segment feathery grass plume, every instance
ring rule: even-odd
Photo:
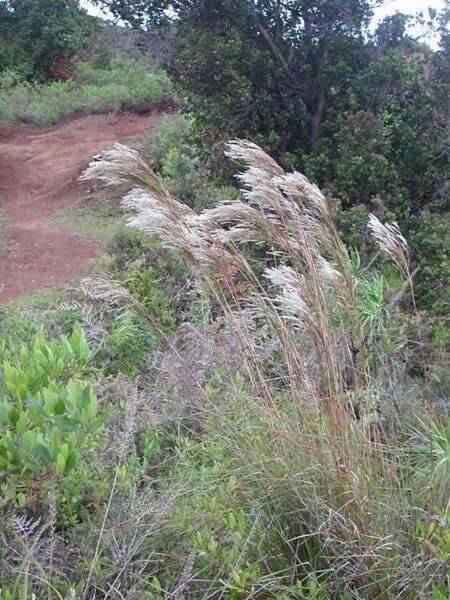
[[[264,277],[270,281],[272,285],[280,288],[280,292],[275,296],[274,301],[275,305],[279,307],[283,318],[290,320],[299,326],[304,327],[306,321],[311,321],[312,317],[304,297],[308,294],[306,280],[303,275],[298,273],[288,266],[282,265],[283,266],[265,269],[264,273]]]
[[[406,240],[403,236],[396,222],[383,224],[372,212],[369,216],[368,227],[375,240],[381,249],[390,256],[403,275],[408,279],[410,278],[410,262],[408,244]]]
[[[223,225],[230,225],[237,222],[254,222],[264,224],[266,223],[262,214],[250,205],[239,200],[234,200],[230,201],[222,202],[213,208],[204,210],[198,217],[205,222],[217,223]]]
[[[165,193],[156,195],[151,190],[138,187],[131,190],[121,199],[121,205],[123,209],[138,212],[144,212],[149,213],[152,211],[160,212],[168,217],[182,217],[188,215],[195,215],[194,211],[186,205],[179,202],[172,197],[169,193]]]
[[[343,278],[343,274],[330,264],[331,263],[320,255],[318,262],[319,269],[322,275],[327,282],[332,286],[338,288],[342,282]]]
[[[274,183],[289,197],[293,199],[297,204],[305,206],[320,218],[329,215],[329,208],[325,198],[317,185],[313,184],[303,175],[295,171],[292,173],[285,173],[273,179]]]
[[[188,261],[196,266],[203,264],[230,274],[230,267],[237,259],[227,251],[218,236],[214,236],[215,225],[207,218],[197,215],[191,208],[175,199],[164,187],[151,169],[146,165],[137,152],[121,144],[115,144],[112,149],[106,151],[96,157],[91,163],[80,179],[100,179],[109,185],[126,184],[133,188],[124,197],[121,202],[122,207],[135,213],[128,221],[128,225],[150,234],[157,234],[165,247],[171,248],[181,252]]]
[[[318,273],[322,278],[324,288],[328,288],[332,295],[331,300],[333,304],[332,309],[334,313],[337,310],[343,310],[351,319],[357,309],[355,295],[355,283],[344,273],[322,256],[319,256],[317,262]]]
[[[432,432],[437,451],[430,459],[429,439],[411,441],[421,456],[405,467],[397,443],[383,427],[384,414],[376,415],[380,428],[372,429],[374,410],[383,409],[377,359],[379,335],[368,336],[368,331],[386,327],[390,314],[383,294],[372,294],[378,304],[368,312],[360,309],[371,280],[351,260],[334,224],[326,200],[318,189],[299,173],[287,174],[256,145],[236,139],[227,150],[229,156],[245,162],[248,170],[238,176],[244,187],[241,200],[226,202],[197,214],[168,194],[156,194],[139,182],[121,204],[133,213],[128,223],[146,232],[159,234],[164,245],[177,249],[208,285],[216,310],[224,310],[210,325],[222,334],[212,339],[202,328],[191,343],[186,329],[180,330],[180,344],[167,340],[170,350],[158,367],[156,392],[184,415],[184,401],[193,413],[210,413],[213,404],[205,386],[226,365],[230,375],[214,430],[236,470],[240,482],[226,500],[250,514],[255,496],[262,504],[261,540],[270,544],[269,552],[256,558],[264,565],[280,534],[282,538],[283,573],[296,582],[307,564],[322,568],[323,593],[333,596],[342,591],[354,597],[432,597],[434,586],[446,581],[440,541],[414,533],[416,517],[430,519],[429,497],[443,513],[447,510],[442,473],[446,465],[441,432]],[[193,551],[187,560],[172,595],[201,594],[204,570],[196,571]],[[122,557],[129,548],[135,564],[142,559],[134,541],[137,528],[132,520],[125,545],[121,521],[111,540],[117,551],[117,578],[122,578]],[[384,242],[394,236],[389,253],[405,252],[402,268],[409,267],[407,248],[396,228],[373,224]],[[257,256],[264,263],[263,276],[246,261],[240,242],[262,243]],[[263,574],[253,588],[256,595],[281,591],[267,587],[267,578]],[[223,352],[224,335],[230,338],[234,371]],[[216,270],[229,268],[230,278],[220,277]],[[202,497],[213,485],[208,473],[207,487],[200,488]],[[109,542],[106,518],[102,526],[103,537]],[[242,385],[235,382],[235,373],[244,373]],[[421,467],[421,478],[411,475],[414,467]],[[227,412],[228,388],[233,402]],[[418,511],[411,513],[411,496]],[[223,488],[222,471],[217,485]],[[143,528],[147,538],[152,526]],[[99,542],[95,556],[102,556]],[[423,499],[417,489],[427,490]],[[129,582],[135,575],[128,569]]]
[[[246,163],[247,169],[236,176],[244,186],[242,194],[246,201],[255,211],[245,210],[240,203],[228,203],[224,206],[220,205],[210,212],[211,219],[223,223],[235,223],[222,237],[223,241],[242,242],[254,241],[267,243],[292,257],[301,257],[306,266],[314,253],[317,257],[323,250],[345,270],[349,263],[347,251],[339,236],[330,214],[328,203],[318,187],[298,172],[285,173],[265,152],[244,140],[234,140],[229,145],[226,155]]]
[[[282,233],[291,223],[301,217],[299,206],[286,195],[276,182],[285,175],[281,167],[259,147],[245,140],[234,140],[227,145],[226,155],[236,160],[243,161],[247,166],[246,170],[237,174],[237,177],[245,187],[242,192],[247,204],[257,210],[242,215],[245,219],[246,224],[252,223],[266,233],[267,240],[282,242],[283,238]],[[233,207],[231,202],[227,208],[243,209],[237,204]],[[234,221],[239,221],[238,214],[235,213]],[[221,207],[218,207],[218,214]]]
[[[402,234],[397,223],[397,222],[383,224],[372,212],[369,216],[368,227],[371,233],[381,250],[388,254],[401,273],[405,278],[409,285],[413,309],[417,311],[412,274],[410,270],[410,259],[408,243]]]
[[[87,168],[78,179],[82,181],[93,180],[100,180],[111,186],[119,185],[136,186],[144,187],[150,191],[157,197],[169,195],[158,178],[153,171],[140,156],[138,152],[122,144],[116,143],[111,148],[107,149],[95,156]]]
[[[283,172],[282,168],[256,144],[247,140],[237,139],[229,141],[225,150],[225,155],[235,160],[242,160],[248,165],[266,173],[271,176],[284,173]]]
[[[120,145],[103,155],[102,160],[88,169],[89,177],[125,181],[136,186],[122,199],[122,207],[135,213],[128,219],[128,225],[159,236],[163,245],[176,250],[194,267],[197,273],[208,280],[219,303],[227,314],[232,315],[228,303],[230,294],[236,301],[233,280],[238,272],[251,287],[255,287],[270,301],[262,303],[299,325],[303,321],[308,323],[309,334],[315,338],[314,342],[329,383],[336,377],[338,344],[329,321],[323,271],[318,265],[322,259],[321,248],[338,264],[342,264],[343,246],[332,222],[326,201],[319,189],[299,173],[285,174],[281,167],[259,147],[245,140],[234,140],[227,147],[226,155],[246,163],[247,169],[238,175],[245,188],[242,192],[246,202],[240,200],[223,203],[199,214],[175,199],[152,179],[150,185],[133,175],[136,171],[148,173],[136,153]],[[272,256],[278,255],[280,262],[290,261],[297,276],[296,281],[287,286],[272,301],[235,243],[260,243],[270,247]],[[113,298],[115,294],[107,284],[102,293]],[[309,284],[300,286],[301,277],[307,276]],[[211,279],[210,272],[219,273],[222,277]],[[279,277],[286,276],[287,271],[280,271]],[[326,271],[330,279],[331,272],[329,267]],[[127,177],[127,167],[131,175]]]
[[[162,199],[153,195],[148,191],[141,188],[137,188],[130,191],[121,201],[121,205],[124,210],[131,211],[135,213],[134,215],[129,217],[127,223],[130,227],[134,227],[149,234],[155,233],[161,236],[162,240],[168,244],[173,242],[173,238],[176,238],[175,231],[185,220],[187,216],[195,217],[195,214],[189,208],[173,199],[170,195],[166,196]]]
[[[110,302],[122,302],[131,299],[129,291],[109,276],[104,274],[96,276],[85,278],[81,281],[81,289],[86,297],[96,300],[104,300]]]

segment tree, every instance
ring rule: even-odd
[[[78,51],[87,34],[90,20],[86,13],[80,9],[78,0],[0,0],[0,72],[6,69],[12,69],[17,71],[27,78],[45,79],[62,57],[69,57]]]
[[[319,140],[328,105],[348,86],[348,82],[361,58],[361,49],[364,44],[363,31],[372,16],[371,2],[367,0],[329,0],[320,2],[309,0],[261,0],[236,2],[232,0],[183,0],[179,1],[99,0],[115,14],[133,26],[162,27],[173,21],[178,26],[177,48],[171,68],[193,103],[199,96],[207,107],[201,112],[212,126],[226,127],[252,128],[254,124],[268,121],[278,135],[277,148],[281,151],[288,149],[301,128],[308,148],[313,150]],[[228,99],[230,82],[243,86],[243,91],[231,104]],[[218,110],[207,109],[214,99]],[[274,107],[282,109],[269,118]],[[225,69],[225,74],[220,73],[219,62]],[[236,82],[229,81],[232,74],[236,74]],[[201,111],[200,103],[193,108]],[[217,118],[211,118],[214,111]]]

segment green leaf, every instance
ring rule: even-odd
[[[23,449],[26,454],[30,454],[33,450],[36,444],[36,437],[34,432],[30,431],[26,431],[22,436],[21,440],[21,444]]]
[[[73,332],[70,339],[70,344],[73,352],[79,361],[85,363],[90,359],[91,353],[88,345],[86,339],[84,331],[78,322],[74,328]]]
[[[15,427],[20,417],[20,414],[16,407],[10,407],[9,411],[8,412],[8,416],[10,423],[12,427]]]
[[[75,464],[78,457],[78,455],[74,450],[70,450],[65,463],[65,471],[66,473],[73,468]]]
[[[79,429],[79,425],[72,419],[66,415],[63,415],[54,417],[54,422],[58,430],[62,432],[70,432],[75,431]]]
[[[60,415],[64,413],[65,409],[65,402],[64,398],[60,397],[59,397],[55,403],[53,409],[53,410],[56,415]]]
[[[17,436],[21,436],[27,429],[28,421],[27,415],[25,412],[21,412],[15,426],[15,428]]]
[[[34,451],[35,455],[39,458],[44,465],[49,468],[53,465],[53,460],[52,455],[47,447],[42,444],[42,443],[38,443]]]
[[[56,472],[58,475],[62,475],[64,473],[66,464],[66,457],[64,453],[60,451],[57,455],[56,460]]]

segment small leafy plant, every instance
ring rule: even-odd
[[[23,344],[18,350],[10,341],[3,340],[0,347],[0,477],[3,502],[16,501],[20,505],[27,501],[23,491],[17,492],[18,483],[22,489],[28,479],[38,477],[62,477],[72,470],[83,452],[92,443],[94,434],[104,425],[107,413],[100,414],[99,403],[90,383],[80,378],[86,370],[91,354],[82,328],[77,324],[70,337],[64,336],[52,343],[47,342],[41,330],[30,347]]]

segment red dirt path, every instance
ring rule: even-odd
[[[143,116],[102,114],[76,118],[66,123],[49,127],[10,125],[0,125],[0,199],[4,201],[0,208],[10,222],[6,232],[0,231],[0,303],[14,299],[29,293],[80,275],[88,268],[86,261],[99,257],[99,249],[96,244],[66,231],[59,230],[46,223],[46,218],[53,213],[74,204],[83,198],[83,186],[77,183],[78,176],[90,158],[100,150],[118,141],[137,136],[158,123],[161,117],[159,113]]]

